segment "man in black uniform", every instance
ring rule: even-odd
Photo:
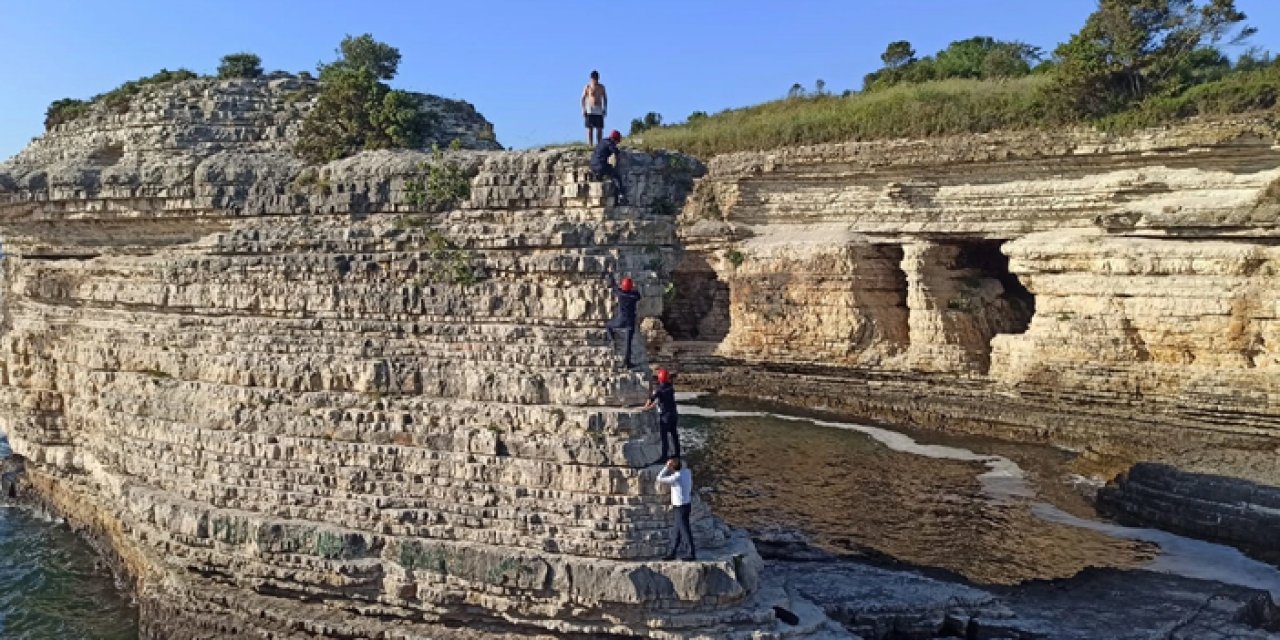
[[[613,270],[611,266],[606,274],[610,288],[617,299],[617,310],[613,318],[605,325],[610,341],[614,340],[614,332],[618,330],[625,330],[625,352],[623,368],[630,369],[633,365],[631,358],[632,342],[636,327],[637,304],[642,296],[635,289],[633,281],[630,277],[624,277],[620,283],[615,283]]]
[[[658,385],[651,393],[648,401],[640,411],[646,411],[657,405],[659,412],[659,422],[662,447],[662,453],[658,463],[664,462],[669,459],[669,438],[674,450],[674,457],[679,458],[681,454],[678,432],[678,415],[674,387],[671,374],[665,368],[659,368],[655,375]]]
[[[615,167],[609,164],[609,157],[618,155],[618,143],[622,136],[617,130],[613,130],[608,137],[601,140],[593,152],[590,164],[591,172],[602,178],[612,179],[617,192],[615,204],[623,207],[628,204],[625,188],[621,179],[620,175]]]

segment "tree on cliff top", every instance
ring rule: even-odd
[[[1244,24],[1245,14],[1237,10],[1233,0],[1101,0],[1099,7],[1087,20],[1083,29],[1054,51],[1059,63],[1049,92],[1054,102],[1079,115],[1101,116],[1121,110],[1150,96],[1186,88],[1182,81],[1208,64],[1220,65],[1219,43],[1239,44],[1252,35],[1255,29]]]
[[[909,41],[896,41],[889,44],[886,48],[885,52],[880,55],[881,59],[887,69],[898,70],[916,61],[916,52]]]
[[[365,34],[357,37],[346,36],[339,47],[340,58],[332,63],[319,65],[320,91],[315,103],[303,122],[295,152],[308,162],[321,163],[349,156],[364,150],[392,148],[414,148],[422,146],[433,123],[430,116],[420,110],[417,100],[408,92],[392,89],[382,82],[395,76],[400,58],[400,51]]]
[[[1032,67],[1042,56],[1040,49],[1017,41],[1003,41],[987,36],[978,36],[956,41],[934,55],[918,59],[910,43],[906,41],[891,42],[881,56],[885,67],[864,76],[864,90],[881,89],[905,83],[916,83],[957,78],[980,79],[1021,77],[1031,73]]]
[[[347,36],[341,41],[338,51],[340,57],[337,61],[320,67],[322,78],[326,70],[332,72],[345,68],[365,68],[379,80],[390,81],[397,73],[401,55],[398,49],[377,41],[369,33],[358,36]]]
[[[257,78],[263,74],[260,57],[255,54],[245,52],[223,55],[217,70],[217,77],[221,79],[238,78]]]

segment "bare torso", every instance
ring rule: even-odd
[[[590,82],[584,87],[582,99],[582,104],[584,113],[592,115],[601,115],[605,113],[606,101],[606,94],[604,85],[597,82]]]

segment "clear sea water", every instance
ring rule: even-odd
[[[39,517],[22,508],[0,506],[0,638],[7,640],[131,640],[137,638],[137,611],[130,599],[120,588],[110,572],[85,541],[72,532],[67,525]],[[8,443],[0,433],[0,459],[9,455]]]

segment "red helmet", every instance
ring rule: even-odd
[[[671,380],[671,376],[669,372],[664,368],[658,368],[655,375],[657,380],[660,384],[666,384]]]
[[[624,277],[621,282],[620,285],[621,290],[625,292],[629,292],[633,291],[634,287],[634,283],[631,277]]]
[[[612,130],[609,135],[609,139],[610,138],[615,141],[619,141],[622,136],[618,130]]]

